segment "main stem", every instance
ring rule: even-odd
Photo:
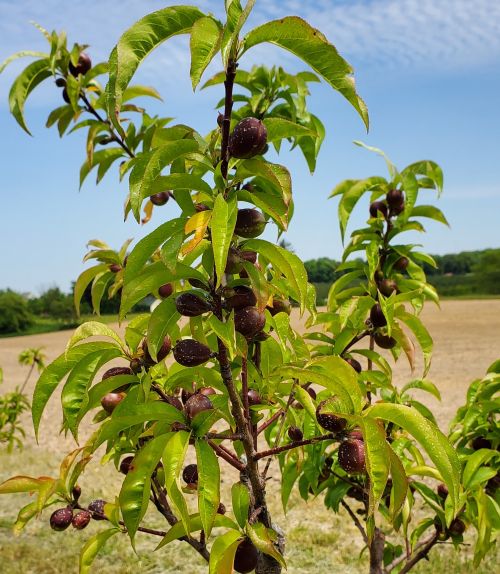
[[[241,435],[241,440],[247,460],[246,467],[243,472],[248,476],[252,492],[252,508],[250,514],[258,513],[258,519],[267,528],[271,528],[271,518],[267,507],[265,493],[265,482],[261,476],[255,454],[254,438],[248,406],[247,387],[247,358],[242,359],[242,380],[245,391],[242,400],[238,395],[233,378],[227,349],[222,340],[218,339],[218,359],[220,367],[221,376],[228,393],[231,406],[231,411],[237,427],[237,433]],[[229,162],[229,141],[231,117],[233,104],[233,90],[237,67],[236,60],[230,59],[226,70],[225,89],[225,105],[222,126],[221,162],[221,175],[227,181]],[[280,564],[268,555],[260,554],[256,573],[280,574],[281,570]],[[223,321],[223,312],[221,296],[215,287],[217,283],[215,271],[212,293],[214,304],[214,313],[219,320]]]

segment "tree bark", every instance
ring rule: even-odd
[[[383,559],[385,544],[385,535],[379,528],[375,528],[374,537],[369,546],[370,560],[370,574],[384,574],[383,565]]]

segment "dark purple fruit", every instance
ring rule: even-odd
[[[251,338],[261,331],[264,327],[266,322],[265,314],[256,307],[250,306],[236,310],[234,316],[235,326],[235,330],[247,338]]]
[[[73,512],[70,507],[66,507],[57,510],[53,512],[50,518],[50,526],[53,530],[58,531],[63,531],[67,529],[71,523],[73,518]]]
[[[381,333],[375,333],[374,336],[374,340],[376,344],[380,347],[384,349],[392,349],[397,343],[397,341],[392,337],[390,337]]]
[[[455,536],[462,536],[466,529],[466,526],[464,522],[459,518],[455,518],[451,523],[448,529],[450,535]]]
[[[132,375],[133,373],[132,369],[129,367],[115,367],[108,369],[103,375],[101,380],[103,381],[107,379],[115,376],[126,375]]]
[[[260,394],[254,389],[250,389],[247,394],[248,398],[248,402],[249,406],[255,406],[263,403]]]
[[[446,499],[448,495],[449,492],[447,487],[445,484],[441,483],[440,483],[437,488],[437,493],[442,499]]]
[[[233,565],[235,570],[240,574],[247,574],[251,572],[256,568],[258,559],[258,550],[249,538],[244,538],[237,547]]]
[[[274,316],[279,313],[283,312],[290,316],[291,312],[291,304],[289,300],[273,297],[272,306],[268,306],[267,308],[272,316]]]
[[[167,401],[170,405],[175,407],[177,410],[182,411],[183,409],[183,405],[181,401],[178,397],[174,396],[167,396]]]
[[[386,200],[388,204],[391,215],[398,215],[404,210],[405,204],[405,200],[403,191],[398,189],[392,189],[387,193]]]
[[[78,61],[76,66],[73,65],[70,60],[69,67],[69,72],[75,77],[81,74],[84,75],[91,69],[92,65],[91,59],[87,53],[83,52],[79,55]]]
[[[213,409],[213,405],[211,401],[207,396],[202,394],[196,393],[188,399],[184,407],[185,412],[189,419],[193,419],[195,416],[201,412]]]
[[[55,80],[56,87],[64,88],[66,86],[66,82],[67,83],[65,78],[60,77]]]
[[[169,283],[162,285],[158,290],[159,296],[164,299],[168,298],[173,292],[173,285],[170,283]]]
[[[373,305],[370,311],[370,320],[374,328],[384,327],[387,323],[386,317],[383,313],[381,305],[378,303]]]
[[[98,499],[93,501],[89,504],[88,509],[92,514],[92,518],[96,520],[104,520],[104,514],[105,516],[104,508],[107,502],[101,499]]]
[[[173,350],[174,357],[177,362],[183,366],[190,367],[196,367],[206,362],[214,356],[210,348],[194,339],[184,339],[178,341]]]
[[[196,464],[188,464],[183,470],[182,476],[184,481],[188,484],[196,484],[198,481],[198,469]]]
[[[229,151],[232,157],[243,159],[247,159],[262,153],[267,143],[267,132],[266,128],[262,122],[255,118],[249,117],[240,121],[235,127],[229,138]]]
[[[120,462],[119,469],[122,474],[126,475],[133,467],[134,456],[127,456]]]
[[[349,357],[344,359],[357,373],[360,373],[362,371],[362,367],[360,363],[355,359]]]
[[[495,496],[496,492],[500,487],[500,473],[497,473],[497,475],[488,480],[485,490],[487,494],[493,497]]]
[[[254,292],[251,288],[246,286],[241,285],[240,286],[236,286],[231,290],[235,293],[225,299],[225,305],[227,309],[240,309],[244,307],[254,307],[257,303],[257,298]]]
[[[161,346],[157,352],[157,361],[155,362],[160,362],[166,358],[169,353],[171,349],[171,341],[170,336],[166,335]],[[144,339],[141,346],[144,352],[145,359],[150,365],[155,363],[152,358],[149,352],[146,339]]]
[[[229,250],[226,263],[225,273],[230,274],[235,274],[239,273],[243,268],[242,258],[239,250],[233,247],[232,246]]]
[[[165,191],[164,191],[156,193],[150,196],[150,201],[156,206],[162,206],[166,204],[168,202],[169,198],[169,193]]]
[[[78,501],[81,495],[82,491],[80,486],[79,485],[75,485],[72,490],[72,497],[75,502]]]
[[[304,387],[305,389],[308,393],[312,399],[312,400],[316,400],[317,396],[316,392],[312,387],[308,386],[307,388],[305,387]]]
[[[238,210],[235,228],[234,232],[240,237],[249,238],[256,238],[262,234],[266,225],[266,220],[262,212],[252,208],[246,208]]]
[[[74,515],[72,521],[72,525],[75,529],[80,530],[86,528],[92,518],[92,514],[87,510],[83,510]]]
[[[303,434],[302,430],[295,426],[291,426],[290,428],[289,426],[287,433],[289,437],[293,442],[297,442],[303,440]]]
[[[131,371],[135,374],[139,374],[143,368],[143,364],[140,358],[133,358],[130,362],[130,367]]]
[[[393,268],[398,271],[401,272],[405,272],[409,264],[409,260],[408,258],[403,256],[404,257],[401,257],[394,263]]]
[[[181,315],[189,317],[195,317],[204,314],[212,309],[212,304],[204,298],[196,294],[189,292],[184,292],[177,296],[175,300],[176,309]]]
[[[363,441],[355,439],[347,439],[341,443],[338,452],[338,460],[340,465],[343,470],[349,473],[366,473],[365,447]]]
[[[397,283],[392,279],[384,279],[378,283],[378,289],[384,296],[388,297],[394,292],[397,290]]]
[[[125,393],[121,393],[111,392],[103,396],[101,400],[101,405],[104,410],[110,415],[118,405],[125,397]]]
[[[364,440],[362,431],[358,428],[356,428],[349,431],[347,435],[349,439],[359,440],[362,441]]]
[[[122,266],[119,264],[115,264],[117,263],[109,265],[109,270],[114,273],[117,273],[122,270]]]
[[[316,412],[316,418],[319,425],[326,430],[333,432],[339,432],[345,429],[347,425],[347,420],[332,413],[328,412],[325,413],[321,412],[327,401],[321,401],[317,407]]]
[[[192,382],[191,391],[188,390],[183,388],[181,391],[181,397],[183,404],[186,404],[187,400],[192,396],[195,394],[195,386]]]
[[[378,217],[379,214],[382,214],[384,218],[386,218],[388,213],[388,208],[386,203],[382,201],[376,201],[370,204],[369,210],[371,217]]]
[[[240,253],[240,257],[244,260],[250,263],[255,264],[257,261],[257,253],[254,251],[247,250],[245,251],[241,251]]]
[[[486,449],[490,449],[492,448],[492,444],[490,440],[489,440],[484,437],[479,436],[474,438],[471,444],[471,445],[474,450]]]
[[[223,503],[219,503],[219,505],[217,509],[217,514],[219,514],[224,515],[226,512],[226,508],[224,504]]]
[[[62,96],[64,101],[68,104],[72,103],[71,102],[67,91],[67,88],[65,87],[62,92]]]

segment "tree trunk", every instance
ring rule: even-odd
[[[385,544],[385,536],[383,532],[379,529],[375,528],[374,536],[369,547],[370,557],[370,574],[383,574],[383,559]]]

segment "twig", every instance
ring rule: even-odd
[[[361,534],[364,542],[368,545],[368,538],[364,528],[359,519],[346,502],[342,499],[341,498],[340,504],[345,508],[348,513]]]
[[[310,438],[311,439],[305,439],[301,441],[297,441],[289,444],[259,452],[254,454],[254,460],[259,460],[263,458],[276,455],[281,453],[298,447],[307,445],[312,444],[326,440],[333,440],[337,437],[333,432],[328,434]]]
[[[281,416],[285,413],[284,412],[283,409],[280,409],[266,421],[259,426],[257,430],[257,435],[261,434],[264,431]]]
[[[245,465],[236,458],[226,449],[220,445],[218,445],[211,440],[206,441],[216,453],[216,454],[222,458],[232,466],[241,472],[241,471],[245,469]]]
[[[415,547],[411,556],[409,558],[406,553],[400,555],[385,567],[385,571],[389,573],[403,562],[410,560],[399,573],[407,572],[420,560],[424,558],[430,550],[438,541],[438,533],[433,533],[418,543]],[[419,549],[425,550],[424,554],[420,556]],[[411,567],[405,570],[410,563],[411,561]],[[420,557],[415,561],[416,556]]]

